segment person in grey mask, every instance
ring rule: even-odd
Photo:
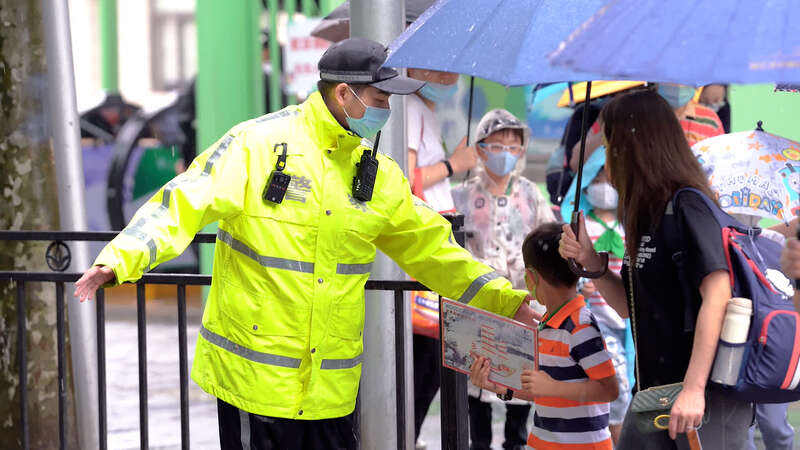
[[[515,288],[525,289],[525,268],[520,250],[524,237],[541,224],[556,221],[548,203],[536,184],[520,175],[524,168],[526,150],[530,137],[530,129],[507,110],[495,109],[487,113],[479,122],[476,132],[478,163],[475,176],[452,190],[456,210],[465,216],[466,248],[479,260],[493,267],[497,273],[508,277]],[[492,441],[492,426],[491,413],[492,403],[503,403],[492,393],[469,384],[469,403],[471,450],[489,449]],[[531,406],[527,401],[512,399],[506,403],[506,413],[504,449],[524,449],[528,435],[526,425]],[[543,313],[545,307],[532,300],[531,306]]]

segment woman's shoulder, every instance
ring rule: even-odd
[[[677,210],[679,212],[684,215],[695,213],[700,213],[704,215],[708,215],[713,216],[714,214],[710,206],[715,204],[715,200],[709,197],[705,193],[692,189],[687,189],[678,192],[677,195],[673,194],[674,201],[670,200],[673,211]]]

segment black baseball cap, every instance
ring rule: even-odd
[[[349,38],[333,44],[329,47],[320,59],[318,65],[321,80],[328,82],[338,82],[373,86],[379,90],[393,94],[407,95],[418,91],[425,83],[421,81],[402,76],[395,69],[382,66],[387,56],[385,47],[379,43],[365,38]]]

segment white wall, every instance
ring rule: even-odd
[[[119,85],[122,96],[128,101],[146,107],[162,105],[174,98],[175,94],[167,92],[157,92],[152,89],[151,67],[150,18],[151,1],[147,0],[117,0],[118,24]],[[76,88],[79,112],[97,105],[104,97],[101,76],[100,45],[100,32],[98,10],[98,0],[68,0],[72,35],[73,55],[76,78]]]

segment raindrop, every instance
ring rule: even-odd
[[[468,32],[472,32],[475,28],[475,24],[473,24],[469,27]]]
[[[631,132],[634,133],[636,132],[636,129],[635,128],[631,128]]]

